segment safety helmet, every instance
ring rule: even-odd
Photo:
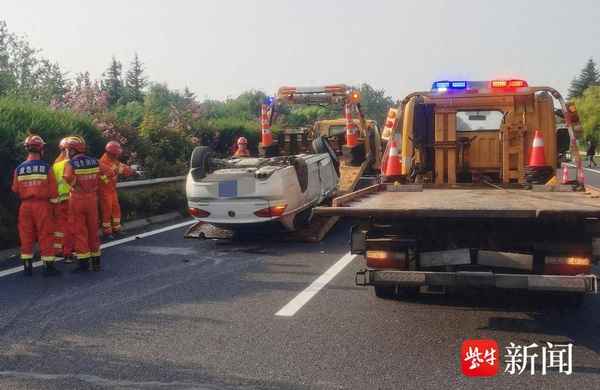
[[[121,145],[116,141],[111,141],[106,144],[105,149],[106,152],[116,157],[119,157],[122,153],[123,151]]]
[[[40,152],[44,149],[45,141],[38,135],[30,135],[25,139],[24,144],[24,146],[28,152]]]
[[[247,139],[244,137],[239,137],[237,143],[238,145],[242,144],[247,145],[248,143]]]
[[[82,137],[76,136],[69,136],[71,137],[67,137],[67,142],[66,140],[67,147],[68,149],[72,149],[73,150],[77,153],[84,153],[86,150],[86,145],[85,141]]]
[[[65,137],[61,139],[59,143],[59,148],[61,151],[66,149],[68,146],[68,139],[71,137]]]

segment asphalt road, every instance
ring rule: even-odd
[[[104,271],[76,276],[67,272],[57,278],[44,278],[38,268],[32,279],[17,273],[0,276],[0,389],[139,389],[320,388],[324,389],[477,388],[600,388],[600,298],[591,295],[578,310],[553,297],[528,294],[496,294],[424,295],[413,301],[378,300],[370,289],[354,286],[354,273],[363,266],[363,259],[355,258],[318,292],[291,316],[275,315],[348,253],[348,222],[340,223],[322,244],[309,244],[261,241],[244,243],[209,240],[185,240],[183,227],[108,248],[104,252]],[[511,342],[520,345],[573,342],[573,374],[569,376],[553,371],[542,377],[538,361],[535,374],[510,375],[502,372],[492,378],[469,378],[461,375],[459,350],[464,339],[495,339],[502,349]],[[61,270],[68,271],[74,265],[60,264]]]

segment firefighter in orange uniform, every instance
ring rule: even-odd
[[[21,258],[24,264],[25,275],[33,275],[33,259],[34,243],[38,241],[41,259],[45,265],[44,275],[51,276],[61,273],[54,267],[53,226],[52,203],[57,203],[57,187],[55,178],[49,164],[41,159],[45,143],[39,135],[31,135],[26,138],[24,145],[28,153],[27,159],[16,168],[12,186],[13,192],[17,193],[21,201],[18,219],[18,225],[21,247]]]
[[[121,145],[115,141],[109,141],[105,147],[105,152],[100,159],[100,165],[104,168],[107,173],[108,181],[100,185],[100,202],[102,217],[102,224],[103,236],[109,239],[113,239],[113,234],[118,235],[121,233],[121,211],[116,186],[119,176],[131,176],[137,173],[137,172],[125,164],[121,163],[119,159],[123,151]]]
[[[78,264],[78,268],[74,272],[88,271],[91,258],[92,270],[97,271],[101,270],[100,255],[100,242],[98,234],[98,194],[100,182],[107,179],[99,164],[98,159],[85,155],[86,147],[85,141],[80,137],[68,137],[67,148],[69,159],[65,166],[63,178],[71,187],[69,204],[74,238],[74,246]]]
[[[58,196],[58,202],[54,209],[54,215],[55,219],[54,224],[55,228],[54,233],[54,246],[56,256],[63,257],[67,263],[72,261],[73,243],[71,229],[71,222],[69,218],[69,204],[70,186],[63,178],[65,166],[68,161],[67,148],[68,137],[61,139],[59,145],[60,153],[53,164],[52,169],[57,182]]]

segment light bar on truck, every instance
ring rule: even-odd
[[[444,80],[442,81],[437,81],[432,84],[432,90],[438,91],[440,92],[444,92],[448,90],[462,90],[467,89],[468,85],[468,81],[452,81]]]
[[[528,83],[526,81],[522,80],[514,79],[510,79],[512,80],[491,80],[490,84],[492,88],[521,88],[528,87]]]

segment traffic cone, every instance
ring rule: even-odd
[[[529,167],[542,167],[546,166],[545,160],[544,143],[543,139],[542,134],[539,130],[536,130],[534,136],[529,163]]]
[[[569,180],[569,171],[567,166],[564,162],[562,165],[562,173],[561,184],[567,184]]]
[[[355,124],[352,118],[351,107],[348,103],[345,106],[346,131],[346,146],[351,148],[355,147],[358,143],[358,132]]]
[[[401,168],[401,164],[399,152],[398,148],[397,148],[395,140],[390,140],[391,144],[387,161],[385,168],[385,175],[383,176],[390,177],[400,177],[402,172]]]

